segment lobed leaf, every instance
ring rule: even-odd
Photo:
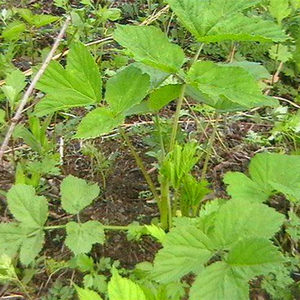
[[[8,207],[11,212],[18,221],[24,223],[27,227],[36,228],[42,228],[46,221],[48,216],[48,204],[46,198],[42,196],[37,196],[35,193],[35,189],[31,186],[20,184],[12,187],[7,194],[7,199]]]
[[[93,245],[97,243],[104,244],[104,231],[103,227],[100,222],[94,221],[89,221],[85,223],[80,223],[71,222],[67,223],[66,228],[67,235],[65,243],[70,249],[76,255],[83,253],[87,253],[91,251]]]

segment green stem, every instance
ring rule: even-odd
[[[17,278],[16,281],[19,286],[23,291],[27,297],[28,299],[29,300],[33,300],[33,299],[29,294],[25,286],[19,278]]]
[[[124,226],[110,225],[102,225],[105,231],[106,230],[128,230],[128,226]],[[52,226],[46,226],[42,229],[47,230],[63,229],[67,226],[65,225],[56,225]]]
[[[180,95],[177,101],[176,110],[174,118],[172,130],[170,142],[169,151],[171,152],[173,149],[175,145],[178,128],[179,119],[180,117],[180,113],[182,106],[185,92],[186,88],[186,84],[183,84],[181,90]]]
[[[207,150],[205,159],[202,171],[201,177],[201,181],[204,180],[205,180],[207,172],[208,166],[209,161],[211,156],[212,150],[216,135],[217,131],[218,124],[219,118],[218,114],[217,116],[216,114],[216,120],[213,126],[213,131],[211,136],[210,137],[208,144],[208,148]]]
[[[130,150],[132,155],[135,159],[135,160],[143,175],[154,197],[159,204],[159,197],[154,184],[151,178],[147,172],[143,162],[142,160],[136,151],[128,136],[123,128],[120,128],[120,133],[124,139],[128,146]]]
[[[161,185],[160,190],[161,188],[160,208],[160,219],[161,225],[163,229],[167,229],[172,227],[172,212],[170,199],[169,180],[163,176],[161,178]]]
[[[162,152],[162,160],[164,159],[166,154],[165,152],[165,148],[163,138],[161,126],[161,124],[159,119],[158,114],[155,114],[155,120],[158,131],[160,143],[160,147]]]

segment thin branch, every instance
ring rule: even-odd
[[[11,124],[7,132],[4,140],[1,146],[0,151],[0,164],[2,161],[2,159],[7,146],[15,128],[21,117],[22,116],[22,112],[25,106],[37,83],[45,71],[53,57],[61,41],[70,22],[71,18],[68,16],[59,33],[49,53],[38,72],[37,72],[27,90],[24,95],[14,116],[11,120]]]

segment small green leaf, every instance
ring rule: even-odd
[[[116,269],[112,269],[112,277],[109,283],[108,284],[108,292],[109,300],[146,300],[146,297],[143,291],[139,285],[130,280],[126,278],[122,278],[118,273]]]
[[[1,254],[0,259],[0,281],[1,283],[9,281],[14,281],[18,278],[13,264],[12,259],[8,256],[4,254]]]
[[[270,56],[273,60],[280,61],[284,63],[285,63],[293,58],[293,55],[289,50],[287,46],[279,44],[280,45],[273,45],[269,51]]]
[[[149,75],[145,74],[139,69],[133,66],[130,66],[119,72],[107,82],[106,89],[105,98],[111,109],[115,114],[123,113],[124,111],[128,110],[135,105],[141,102],[146,95],[150,86],[150,79]]]
[[[148,105],[151,110],[153,110],[157,112],[165,106],[170,102],[178,98],[180,94],[182,87],[182,85],[178,84],[173,84],[169,85],[163,86],[151,93],[148,101]]]
[[[88,222],[80,224],[73,222],[67,223],[66,228],[67,235],[65,243],[73,252],[76,255],[83,253],[87,253],[91,251],[93,245],[97,243],[104,244],[104,231],[103,227],[100,222],[94,221],[88,221]]]
[[[46,198],[42,196],[37,196],[35,193],[35,189],[31,186],[20,184],[12,187],[7,194],[8,207],[11,212],[18,221],[24,223],[26,226],[34,228],[42,228],[46,221],[48,216],[48,204]]]
[[[194,226],[188,224],[185,226],[174,227],[167,235],[163,244],[163,248],[158,253],[155,258],[154,264],[153,275],[154,279],[162,283],[166,283],[179,280],[185,275],[191,272],[197,273],[202,269],[204,264],[210,259],[213,254],[213,245],[210,239],[200,230]]]
[[[99,195],[100,191],[98,184],[91,184],[82,179],[69,175],[62,181],[61,186],[61,200],[63,209],[67,212],[71,214],[77,214],[83,209],[91,204],[95,198]]]
[[[101,107],[102,108],[97,108],[92,111],[85,116],[82,120],[77,129],[77,134],[76,132],[75,138],[80,138],[85,139],[98,137],[102,135],[110,133],[113,129],[121,125],[124,121],[125,116],[121,115],[117,115],[113,112],[107,108]]]
[[[114,39],[120,44],[132,52],[135,60],[169,73],[176,73],[184,63],[184,51],[178,46],[169,42],[168,38],[166,36],[160,29],[153,26],[142,26],[122,25],[118,25],[114,33]]]
[[[34,14],[28,9],[19,8],[17,11],[23,19],[31,25],[32,25],[38,28],[48,25],[58,20],[60,18],[59,17],[51,15],[39,14]]]
[[[93,291],[88,289],[84,289],[79,287],[76,285],[75,284],[75,288],[78,294],[79,300],[102,300],[102,299],[97,293]]]
[[[147,231],[150,235],[154,237],[161,243],[163,243],[166,237],[166,235],[165,231],[161,228],[157,226],[152,224],[153,225],[145,225],[145,227]]]
[[[219,65],[212,62],[205,61],[197,61],[191,68],[187,76],[188,83],[195,87],[201,92],[206,104],[214,107],[219,110],[224,111],[240,109],[247,109],[259,106],[276,106],[278,102],[269,97],[265,96],[262,94],[258,84],[252,76],[246,71],[243,68],[224,65]]]

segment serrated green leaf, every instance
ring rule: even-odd
[[[197,273],[202,269],[204,264],[210,259],[213,254],[213,245],[209,237],[200,230],[194,226],[187,224],[188,225],[173,228],[167,235],[163,244],[163,248],[158,253],[155,258],[154,264],[153,275],[154,279],[162,283],[166,283],[178,280],[185,275],[191,272]]]
[[[196,37],[199,42],[219,42],[227,40],[248,41],[258,41],[265,42],[286,40],[286,36],[278,26],[272,22],[261,19],[263,18],[251,16],[251,18],[243,14],[244,10],[255,5],[259,1],[237,0],[213,0],[209,1],[187,0],[168,0],[169,5],[178,17],[183,25]]]
[[[12,257],[17,253],[23,241],[26,237],[26,235],[24,231],[19,225],[20,224],[12,223],[1,223],[0,226],[0,252]]]
[[[35,189],[31,186],[20,184],[12,187],[7,194],[7,199],[8,207],[11,212],[18,221],[24,223],[26,226],[34,228],[41,228],[45,223],[47,219],[48,215],[48,204],[46,198],[42,196],[37,196],[35,193]]]
[[[161,243],[163,243],[166,237],[166,235],[165,231],[161,228],[153,224],[149,225],[145,225],[145,227],[147,231],[150,235],[154,237]]]
[[[287,0],[270,0],[269,9],[270,12],[273,18],[274,17],[276,19],[279,24],[281,24],[282,20],[289,16],[292,11],[289,7],[289,1]]]
[[[140,26],[122,25],[118,25],[114,33],[114,38],[118,43],[132,52],[134,56],[135,60],[169,73],[176,73],[184,63],[184,51],[177,45],[170,43],[167,37],[160,29],[153,26]]]
[[[135,283],[129,279],[125,278],[122,278],[118,273],[116,269],[112,269],[112,277],[109,283],[108,284],[108,292],[109,300],[146,300],[145,294],[139,285]]]
[[[20,250],[20,260],[22,264],[27,265],[34,261],[34,260],[38,255],[42,249],[44,242],[45,234],[43,230],[38,230],[40,231],[37,231],[33,234],[27,233],[27,238],[23,240]]]
[[[226,110],[247,109],[259,106],[276,106],[278,102],[269,97],[262,95],[258,84],[250,74],[241,67],[236,67],[216,64],[212,62],[197,61],[191,68],[187,76],[188,83],[200,91],[205,99],[207,104],[214,107],[219,110]]]
[[[285,63],[291,59],[293,58],[293,56],[291,52],[289,52],[289,50],[287,46],[279,44],[280,45],[273,45],[269,51],[270,57],[273,59],[277,61],[281,61],[281,62]]]
[[[226,262],[217,262],[210,265],[204,269],[197,277],[190,291],[190,300],[196,300],[201,299],[205,300],[226,299],[239,299],[249,300],[249,288],[248,281],[256,276],[269,273],[275,267],[282,263],[283,260],[277,248],[273,246],[271,242],[265,239],[259,238],[249,238],[240,241],[232,248],[227,257]]]
[[[170,102],[178,98],[182,89],[182,85],[178,84],[171,84],[169,85],[163,86],[158,89],[157,89],[151,93],[148,101],[148,105],[150,109],[157,112],[165,106]]]
[[[249,238],[242,240],[235,244],[228,254],[226,261],[231,267],[235,274],[239,276],[249,280],[256,276],[260,275],[267,274],[271,271],[274,266],[277,267],[279,263],[283,263],[283,258],[277,248],[273,245],[271,241],[261,238]]]
[[[265,153],[263,154],[258,154],[251,160],[249,168],[249,172],[252,180],[257,184],[266,192],[264,193],[270,194],[274,191],[281,192],[286,195],[295,197],[296,199],[300,199],[300,174],[298,170],[300,169],[300,156],[294,155],[286,155],[270,153]]]
[[[102,89],[102,82],[100,77],[99,70],[98,66],[93,57],[85,45],[77,42],[71,45],[70,51],[68,55],[66,70],[71,74],[79,78],[83,81],[87,83],[92,89],[94,98],[100,100],[102,97],[101,91]]]
[[[63,209],[67,212],[71,214],[76,214],[86,207],[92,203],[94,199],[98,196],[100,192],[100,187],[96,184],[91,184],[80,178],[75,177],[71,175],[69,175],[62,181],[61,186],[61,200]]]
[[[218,244],[223,248],[227,248],[236,243],[241,239],[248,237],[256,237],[271,238],[280,228],[284,220],[284,216],[273,209],[263,204],[257,203],[250,203],[243,201],[231,200],[221,206],[215,218],[214,238],[217,244]]]
[[[125,117],[122,115],[118,115],[116,116],[114,112],[105,107],[101,107],[95,109],[86,115],[82,120],[77,129],[77,134],[76,132],[75,138],[85,139],[98,137],[102,135],[110,133],[113,129],[121,125],[124,121]]]
[[[104,231],[103,227],[100,222],[94,221],[87,221],[89,222],[79,224],[74,222],[67,223],[66,228],[67,235],[65,243],[73,252],[76,255],[83,253],[87,253],[91,251],[93,245],[97,243],[104,244]]]
[[[228,299],[249,300],[249,290],[248,281],[236,275],[230,267],[230,266],[223,262],[217,262],[210,265],[203,270],[197,277],[194,283],[191,288],[190,293],[190,300],[205,300]]]
[[[26,227],[26,224],[7,223],[3,224],[0,224],[0,252],[12,257],[16,255],[19,250],[20,252],[20,258],[21,262],[25,265],[29,265],[35,258],[41,250],[44,242],[44,234],[42,230],[38,230],[34,228]]]
[[[98,68],[91,55],[85,46],[80,44],[74,44],[71,48],[69,56],[70,56],[70,62],[68,61],[67,67],[65,70],[57,61],[52,61],[38,83],[36,87],[48,95],[45,98],[37,104],[35,111],[36,115],[41,116],[52,113],[56,111],[69,109],[74,107],[85,106],[97,103],[101,100],[101,80]]]
[[[150,79],[149,75],[145,74],[139,69],[133,66],[129,66],[119,72],[113,77],[108,80],[106,87],[105,99],[109,105],[112,111],[117,114],[122,113],[135,105],[139,103],[144,99],[147,94],[148,90],[150,86]]]
[[[235,172],[227,172],[224,177],[224,183],[228,185],[227,189],[227,193],[231,196],[233,200],[237,200],[255,203],[261,203],[267,200],[270,195],[266,194],[262,188],[243,173]]]
[[[81,288],[76,285],[75,284],[75,288],[77,292],[79,299],[80,300],[102,300],[102,298],[94,291],[87,289],[85,289]]]

